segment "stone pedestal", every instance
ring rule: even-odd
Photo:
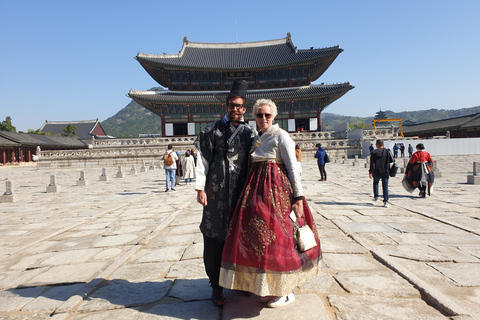
[[[50,186],[51,185],[47,186],[46,191],[48,193],[55,193],[60,191],[61,190],[61,186],[58,185]]]
[[[133,166],[130,171],[131,176],[132,175],[136,175],[137,174],[137,170],[135,166]]]
[[[102,168],[102,173],[99,178],[99,181],[107,181],[108,179],[107,175],[106,174],[106,168]]]
[[[480,185],[480,176],[470,175],[468,175],[467,178],[467,183],[469,184]]]
[[[13,203],[14,201],[14,195],[12,194],[8,195],[4,194],[5,195],[0,196],[0,203]]]
[[[124,178],[125,175],[124,174],[122,170],[122,168],[120,165],[118,168],[118,171],[116,175],[117,178]]]
[[[12,182],[7,180],[6,183],[6,189],[5,193],[1,196],[0,197],[0,203],[13,203],[14,201],[13,188],[11,183]]]
[[[46,191],[48,193],[55,193],[61,190],[61,186],[57,185],[56,184],[56,176],[54,175],[50,175],[50,184],[47,186]]]
[[[480,162],[474,162],[473,165],[473,174],[467,176],[467,183],[470,184],[479,185],[480,183]]]
[[[88,181],[85,178],[85,171],[83,170],[81,171],[80,172],[80,177],[78,181],[77,179],[77,186],[86,186],[88,185]]]

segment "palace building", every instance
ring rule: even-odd
[[[191,42],[184,38],[182,50],[177,54],[154,55],[138,53],[135,58],[156,82],[166,90],[144,91],[130,90],[127,96],[162,118],[162,136],[189,136],[196,135],[208,124],[223,117],[225,110],[225,103],[217,100],[214,95],[219,92],[229,92],[234,79],[245,79],[249,84],[248,97],[253,100],[264,98],[271,99],[277,104],[278,114],[275,120],[284,129],[290,132],[299,131],[321,131],[321,112],[329,105],[355,87],[349,83],[312,85],[328,68],[343,50],[339,46],[324,48],[296,49],[289,34],[283,39],[254,42],[236,43],[205,43]],[[256,121],[250,116],[250,107],[245,114],[245,120],[254,125]]]

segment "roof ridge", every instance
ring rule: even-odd
[[[50,121],[46,120],[45,123],[46,124],[64,124],[81,123],[97,123],[98,121],[98,119],[94,120],[90,120],[74,121]]]
[[[459,126],[462,126],[478,118],[480,118],[480,113],[476,114],[472,114],[472,117],[469,119],[459,124]]]

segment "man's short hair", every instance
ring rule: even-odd
[[[173,149],[173,145],[171,144],[170,144],[167,146],[169,150],[172,149]]]
[[[379,139],[376,141],[376,145],[382,147],[380,146],[384,146],[384,141],[381,139]]]
[[[241,98],[243,100],[243,104],[246,104],[246,99],[240,96],[233,94],[229,94],[226,99],[226,103],[228,104],[231,99],[237,98]]]

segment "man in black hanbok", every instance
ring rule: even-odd
[[[226,114],[223,118],[208,125],[198,136],[194,144],[197,151],[196,181],[197,201],[204,206],[202,222],[200,228],[204,238],[204,265],[212,287],[212,304],[217,305],[224,305],[223,288],[218,285],[222,253],[232,213],[243,187],[247,174],[249,153],[253,140],[256,135],[256,130],[244,122],[243,115],[246,111],[248,83],[244,80],[237,80],[233,83],[230,94],[226,94]],[[220,93],[217,98],[221,99]]]

